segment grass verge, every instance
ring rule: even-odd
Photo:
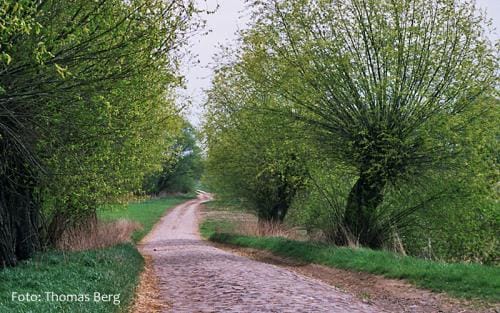
[[[0,312],[22,313],[27,312],[46,313],[59,312],[93,313],[106,312],[128,312],[145,261],[134,245],[131,243],[118,245],[109,248],[76,252],[70,252],[52,251],[41,253],[30,260],[23,262],[17,267],[0,270]],[[98,214],[99,218],[109,221],[126,218],[141,223],[143,228],[133,234],[133,240],[138,241],[144,237],[167,209],[194,197],[189,195],[154,199],[136,203],[132,203],[122,208],[111,210],[100,210]],[[109,295],[104,302],[102,297],[96,297],[96,291],[100,295]],[[25,297],[27,293],[32,297],[28,299]]]
[[[334,247],[323,244],[290,240],[276,237],[259,237],[239,235],[231,233],[235,226],[224,220],[216,220],[206,219],[200,226],[200,231],[203,237],[215,242],[251,248],[266,250],[280,256],[294,259],[300,261],[319,264],[337,268],[378,274],[390,278],[404,279],[420,287],[439,292],[445,292],[451,295],[468,299],[475,298],[496,302],[500,302],[500,268],[474,264],[442,263],[404,256],[384,251],[379,251],[368,249],[355,249],[340,247]]]
[[[6,268],[0,272],[0,312],[35,312],[39,313],[64,312],[126,312],[133,298],[135,286],[138,282],[138,278],[143,266],[143,258],[132,244],[124,244],[105,249],[66,253],[62,252],[52,252],[42,253],[14,268]],[[114,295],[105,301],[95,297],[95,291],[101,295]],[[32,301],[21,299],[16,295],[26,295],[26,292],[33,296]]]

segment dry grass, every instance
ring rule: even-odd
[[[139,223],[124,219],[110,222],[102,222],[102,221],[83,223],[80,225],[66,230],[56,244],[56,247],[61,250],[70,251],[79,251],[91,249],[95,249],[109,247],[117,244],[131,241],[131,236],[133,232],[142,228]]]
[[[226,221],[233,225],[231,232],[241,235],[265,237],[279,237],[296,240],[307,240],[308,238],[306,232],[298,228],[288,226],[288,225],[275,222],[258,221],[258,218],[253,214],[245,212],[222,210],[207,210],[205,207],[202,219],[219,220]]]
[[[235,228],[235,232],[238,234],[250,236],[273,237],[279,237],[296,240],[304,240],[304,234],[297,228],[293,228],[283,224],[275,222],[267,221],[260,221],[260,222],[255,219],[245,219],[238,222],[238,227]]]
[[[145,262],[144,270],[141,275],[140,280],[135,297],[133,306],[130,312],[139,313],[155,313],[164,311],[172,307],[171,303],[167,303],[161,299],[159,290],[157,277],[154,271],[152,257],[148,255],[143,254]]]

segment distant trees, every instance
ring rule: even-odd
[[[180,133],[176,136],[166,152],[168,156],[163,163],[162,169],[156,172],[147,178],[144,189],[148,192],[156,194],[167,193],[175,193],[179,192],[183,193],[192,192],[196,184],[200,180],[203,169],[201,150],[198,144],[199,137],[197,132],[190,123],[184,120]]]
[[[176,76],[176,52],[191,24],[194,7],[190,1],[173,1],[141,0],[127,1],[113,0],[91,1],[4,1],[0,2],[1,43],[0,84],[0,266],[11,265],[30,256],[43,244],[56,241],[65,228],[93,216],[98,205],[118,199],[125,194],[140,188],[144,175],[158,168],[162,161],[164,148],[174,134],[177,115],[172,98],[172,88],[180,82]]]
[[[485,101],[497,82],[497,54],[485,35],[484,19],[471,3],[454,0],[424,0],[386,1],[351,0],[333,1],[274,0],[270,1],[255,1],[254,23],[250,29],[242,34],[242,47],[237,61],[232,66],[247,80],[258,105],[245,106],[257,117],[264,112],[295,121],[288,133],[303,132],[312,140],[307,142],[327,157],[345,178],[339,181],[352,184],[342,201],[345,207],[335,215],[342,220],[333,237],[337,243],[344,244],[350,240],[375,248],[381,248],[396,230],[406,227],[415,212],[430,206],[430,202],[457,192],[447,188],[428,193],[427,197],[407,206],[387,206],[399,191],[423,184],[426,178],[451,175],[452,171],[465,170],[457,161],[464,152],[460,139],[443,132],[445,126],[453,134],[466,133],[471,119],[481,119],[481,113],[472,114],[471,107]],[[267,105],[263,99],[274,99],[272,106]],[[218,145],[209,143],[209,154]],[[273,136],[272,131],[264,136]]]

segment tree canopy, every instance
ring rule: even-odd
[[[186,36],[193,26],[194,4],[190,1],[135,0],[126,2],[118,0],[86,1],[14,1],[2,0],[0,4],[1,15],[0,112],[0,183],[0,265],[13,265],[20,259],[25,259],[46,243],[57,240],[64,228],[93,215],[98,205],[119,200],[124,195],[140,188],[144,175],[158,169],[164,160],[163,150],[180,129],[180,119],[174,101],[173,89],[180,83],[177,72],[177,60]]]
[[[366,246],[380,248],[390,239],[393,233],[407,227],[415,213],[431,207],[431,203],[452,197],[459,192],[449,184],[430,190],[408,202],[395,205],[394,198],[412,194],[434,179],[448,177],[467,179],[484,175],[466,168],[464,161],[474,149],[480,149],[481,135],[473,130],[481,120],[489,120],[498,109],[494,99],[498,76],[498,52],[488,38],[487,18],[470,2],[454,0],[416,0],[394,1],[346,0],[332,1],[312,0],[252,1],[253,17],[251,27],[240,35],[240,46],[234,54],[237,60],[226,65],[239,75],[244,84],[225,83],[226,88],[221,92],[219,78],[215,78],[212,92],[231,96],[218,98],[219,108],[211,114],[233,117],[225,122],[234,134],[242,131],[238,123],[251,120],[256,125],[254,131],[263,130],[259,120],[288,120],[288,138],[304,137],[313,152],[310,156],[321,155],[312,167],[329,164],[324,170],[338,177],[334,193],[345,192],[341,198],[320,192],[339,220],[331,238],[339,245],[354,241]],[[218,149],[230,143],[222,139],[208,143],[208,157]],[[499,161],[488,153],[488,166],[482,169],[483,173],[492,173],[492,164]],[[498,126],[487,130],[490,146],[494,136],[498,135]],[[275,130],[270,130],[262,137],[273,138]],[[249,93],[251,100],[233,96]],[[495,184],[494,180],[482,180],[487,184]],[[249,113],[241,114],[242,107]],[[226,168],[217,171],[223,174]]]

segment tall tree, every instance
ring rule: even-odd
[[[54,241],[66,226],[92,214],[100,203],[112,200],[140,186],[143,174],[160,166],[163,152],[161,146],[172,136],[177,112],[172,100],[171,91],[179,82],[176,73],[177,49],[183,42],[195,9],[191,1],[132,0],[126,2],[119,0],[83,1],[4,1],[0,2],[2,23],[9,30],[1,33],[2,61],[0,72],[0,143],[2,147],[0,181],[0,265],[14,265],[18,260],[28,258],[39,246],[42,224],[38,220],[41,208],[50,219],[49,238]]]
[[[344,218],[345,227],[361,244],[379,248],[384,240],[376,225],[377,210],[383,201],[386,187],[426,174],[426,170],[443,166],[456,152],[452,142],[430,142],[426,129],[438,118],[447,119],[459,115],[471,104],[493,88],[497,79],[497,54],[486,36],[485,19],[471,2],[455,0],[405,0],[401,1],[381,0],[342,0],[334,1],[312,0],[275,0],[266,2],[256,1],[255,25],[245,34],[241,62],[246,74],[260,89],[283,99],[281,110],[309,125],[315,131],[318,142],[331,158],[352,167],[358,177],[347,197]]]

